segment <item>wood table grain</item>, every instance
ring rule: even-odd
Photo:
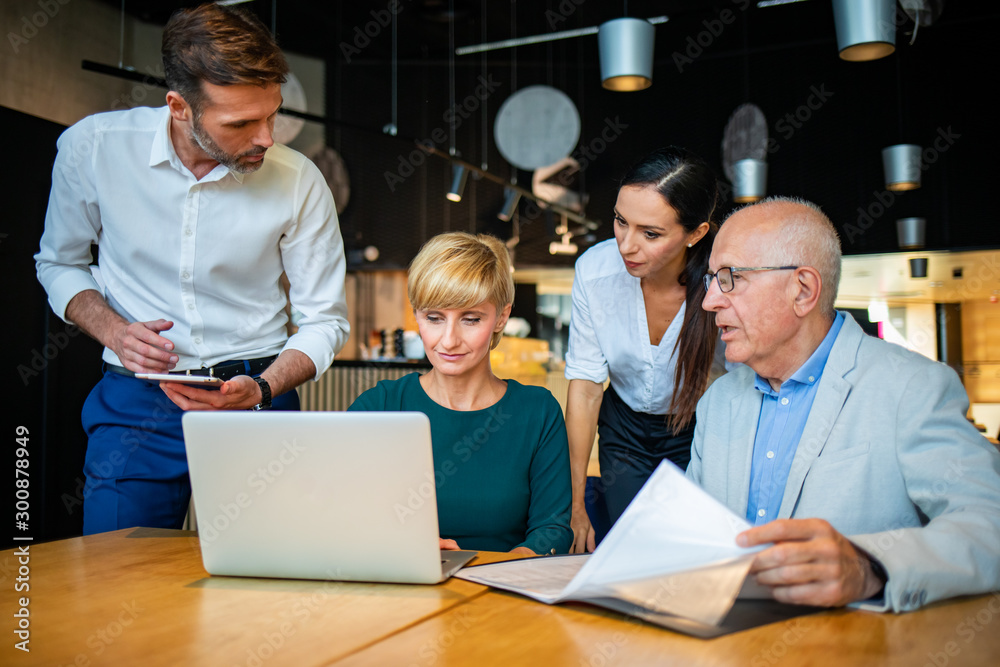
[[[937,603],[919,611],[897,615],[839,609],[797,618],[709,640],[695,639],[582,603],[551,606],[454,578],[437,586],[348,583],[208,576],[202,566],[198,539],[193,533],[139,528],[30,546],[28,592],[14,590],[20,566],[15,550],[0,552],[0,617],[5,618],[0,665],[233,666],[390,665],[415,666],[566,665],[574,667],[605,667],[611,665],[737,665],[755,667],[814,665],[909,665],[938,667],[1000,664],[1000,593]],[[20,597],[30,598],[30,653],[14,648]],[[510,555],[482,552],[474,563],[504,560]]]

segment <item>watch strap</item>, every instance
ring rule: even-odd
[[[262,396],[260,402],[251,409],[255,410],[261,410],[270,408],[272,404],[272,397],[270,385],[264,378],[258,376],[253,378],[260,388]]]

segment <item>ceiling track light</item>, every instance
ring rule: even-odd
[[[503,206],[497,217],[501,220],[506,222],[511,220],[517,208],[521,195],[514,189],[509,187],[505,187],[505,193]]]
[[[572,243],[573,234],[569,229],[567,216],[562,215],[560,221],[555,230],[556,234],[560,235],[560,241],[551,242],[549,246],[549,252],[553,255],[574,255],[578,253],[578,248],[576,244]]]
[[[492,181],[502,186],[516,191],[521,197],[537,203],[544,208],[548,208],[560,215],[579,224],[578,230],[574,230],[573,235],[584,234],[598,229],[601,225],[600,221],[591,219],[580,213],[566,207],[559,203],[547,200],[490,172],[428,144],[428,142],[415,140],[416,146],[427,153],[448,160],[453,166],[453,171],[457,167],[461,167],[468,173],[472,173],[484,179]]]
[[[453,173],[451,186],[446,195],[447,199],[453,202],[461,202],[468,177],[468,172],[463,165],[452,164],[452,173]]]

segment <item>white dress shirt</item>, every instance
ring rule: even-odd
[[[614,238],[591,247],[578,260],[572,290],[572,309],[565,375],[567,379],[584,379],[603,384],[608,379],[617,394],[633,411],[658,415],[667,413],[673,393],[674,373],[677,357],[675,346],[682,327],[686,307],[683,303],[657,346],[650,343],[644,300],[639,279],[628,274]]]
[[[268,356],[296,348],[313,360],[318,376],[327,369],[349,334],[344,283],[346,262],[332,193],[314,164],[297,152],[277,143],[269,148],[259,171],[241,175],[219,164],[199,181],[179,160],[170,139],[168,108],[140,108],[89,116],[60,135],[41,249],[35,257],[39,280],[47,291],[53,312],[65,320],[66,306],[75,295],[90,288],[101,291],[111,307],[129,321],[171,320],[175,325],[160,334],[172,341],[179,358],[175,371],[211,366],[224,361]],[[289,278],[291,303],[303,315],[296,335],[286,336],[286,296],[278,280],[283,269]],[[92,242],[99,245],[99,267],[103,285],[97,283],[90,272]],[[121,366],[115,353],[105,348],[104,361]]]

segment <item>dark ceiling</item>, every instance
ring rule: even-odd
[[[929,217],[928,248],[1000,247],[1000,226],[983,223],[996,215],[982,184],[995,166],[998,136],[993,108],[984,101],[1000,63],[992,32],[1000,16],[1000,4],[988,0],[948,1],[935,25],[922,28],[911,46],[913,23],[906,19],[898,29],[896,54],[871,63],[846,63],[837,57],[831,0],[810,0],[759,9],[755,0],[630,1],[627,14],[640,17],[668,16],[670,21],[657,27],[653,87],[639,93],[614,93],[601,89],[595,36],[455,57],[458,100],[472,92],[482,71],[502,82],[484,120],[476,113],[455,130],[458,147],[473,164],[489,161],[491,173],[529,183],[531,174],[512,170],[488,142],[497,108],[511,92],[533,84],[549,84],[569,94],[582,117],[581,148],[599,137],[609,119],[620,119],[629,129],[581,173],[579,189],[591,196],[586,215],[607,224],[618,179],[630,163],[656,146],[677,143],[700,153],[721,176],[720,139],[729,114],[748,100],[761,107],[781,150],[769,155],[769,193],[802,196],[822,204],[841,231],[846,254],[896,251],[894,219],[916,215]],[[386,261],[403,266],[429,234],[459,228],[512,236],[510,226],[497,225],[496,214],[504,197],[502,188],[485,180],[474,183],[462,204],[446,204],[443,195],[451,174],[446,160],[431,159],[398,189],[386,180],[414,149],[411,138],[431,136],[448,108],[449,17],[454,17],[454,44],[461,46],[595,26],[624,14],[623,4],[594,0],[484,1],[448,0],[381,0],[373,2],[322,2],[318,0],[253,0],[242,5],[276,28],[278,41],[286,50],[323,59],[327,65],[326,97],[327,141],[343,155],[351,172],[352,200],[340,221],[349,246],[378,245]],[[896,197],[882,193],[880,148],[900,141],[928,146],[953,131],[961,140],[929,165],[922,189]],[[522,205],[517,264],[572,264],[573,257],[549,257],[547,249],[554,233],[551,217],[533,215]],[[382,25],[398,5],[399,137],[386,137],[380,130],[390,119],[392,31]],[[125,2],[127,12],[145,21],[162,25],[176,8],[199,2]],[[832,91],[831,102],[808,108],[816,90]],[[582,245],[611,236],[610,226],[603,223],[594,237],[580,240]]]
[[[622,3],[593,0],[547,0],[532,2],[485,0],[392,0],[349,2],[314,0],[251,0],[240,5],[276,28],[280,43],[287,50],[326,59],[342,56],[341,43],[350,44],[358,30],[375,34],[363,48],[363,59],[385,59],[391,55],[391,33],[369,24],[385,20],[391,7],[398,7],[398,55],[400,59],[447,58],[450,20],[454,16],[456,46],[594,26],[623,14],[626,6],[628,15],[647,18],[666,15],[670,18],[668,32],[681,36],[696,34],[691,28],[708,28],[702,22],[716,20],[724,10],[753,17],[743,34],[722,36],[736,49],[782,48],[818,40],[833,42],[833,17],[829,0],[804,0],[783,6],[756,8],[756,0],[642,0]],[[124,3],[126,12],[142,20],[162,26],[176,9],[201,4],[199,0],[147,0]],[[1000,16],[994,1],[951,1],[940,18],[941,25],[958,21],[986,21]],[[545,57],[547,46],[522,47],[522,57]],[[492,53],[491,58],[509,59],[510,50]],[[116,0],[103,0],[118,9],[123,4]],[[658,57],[665,55],[658,44]],[[912,27],[911,23],[903,28],[908,33]],[[940,6],[941,0],[930,0]]]
[[[317,0],[251,0],[238,5],[255,13],[265,24],[275,27],[282,47],[291,51],[322,58],[329,58],[341,53],[340,43],[352,41],[356,29],[377,32],[369,23],[384,21],[392,7],[397,7],[398,55],[400,59],[447,58],[450,20],[454,16],[456,47],[480,42],[485,28],[486,42],[593,26],[623,15],[623,4],[596,0],[547,0],[540,2],[486,0],[392,0],[349,2]],[[665,15],[676,23],[697,22],[725,8],[736,11],[756,3],[747,0],[643,0],[627,3],[628,15],[646,18]],[[175,9],[201,4],[200,0],[147,0],[139,2],[125,2],[125,12],[146,22],[163,25]],[[826,25],[816,26],[816,36],[832,32],[832,16],[826,0],[809,0],[804,8],[778,7],[771,18],[786,25],[789,10],[801,18],[804,12],[821,14]],[[364,48],[364,58],[373,59],[389,58],[391,53],[391,34],[389,30],[380,30]],[[119,9],[123,4],[116,0],[103,0]],[[773,36],[761,34],[760,38],[771,44]],[[500,58],[507,58],[507,52],[500,51]]]

